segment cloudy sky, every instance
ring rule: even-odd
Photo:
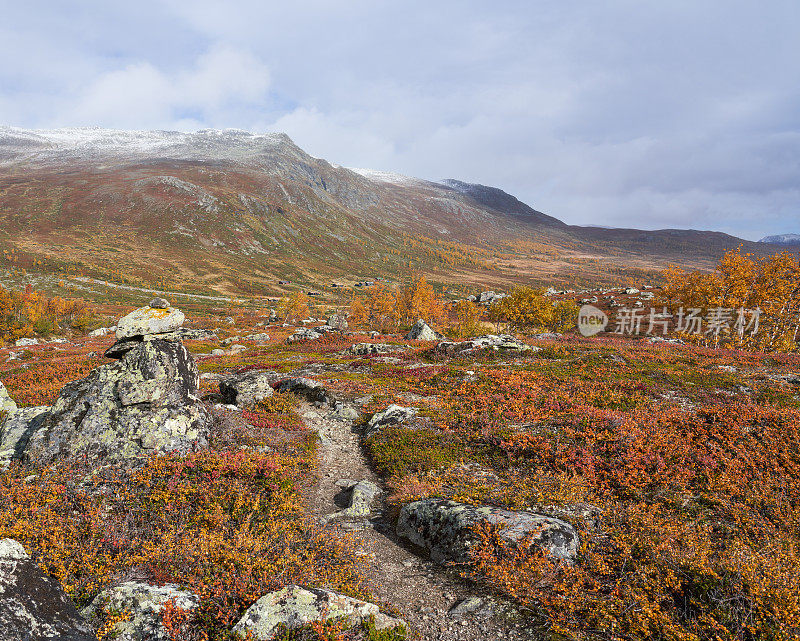
[[[4,4],[0,33],[0,124],[34,128],[97,126],[132,129],[240,128],[258,132],[283,130],[311,154],[342,165],[388,170],[432,179],[452,177],[502,187],[535,207],[573,224],[716,229],[753,239],[772,233],[800,233],[800,2],[796,0],[721,0],[413,1],[136,0],[29,1]]]

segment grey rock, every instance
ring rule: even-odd
[[[359,417],[359,413],[353,406],[340,402],[336,402],[334,412],[335,416],[343,420],[355,421]]]
[[[181,339],[186,340],[213,340],[217,338],[216,332],[205,329],[180,327],[177,331]]]
[[[162,334],[178,330],[184,322],[185,318],[183,312],[174,308],[158,309],[147,306],[133,311],[119,320],[115,333],[117,340],[151,334]]]
[[[405,421],[415,416],[418,412],[417,408],[408,408],[393,404],[384,410],[373,415],[364,430],[364,438],[368,438],[376,434],[384,427],[397,424]]]
[[[264,343],[269,341],[270,339],[269,335],[265,333],[260,333],[256,334],[253,334],[246,336],[246,339],[257,343]]]
[[[116,611],[126,611],[130,613],[130,619],[116,623],[110,631],[110,637],[117,641],[172,641],[169,632],[162,624],[162,612],[167,601],[173,600],[176,607],[190,612],[199,606],[200,600],[196,594],[180,589],[179,585],[167,584],[160,587],[132,581],[104,590],[82,612],[83,616],[90,620],[101,613],[103,608]]]
[[[564,336],[559,333],[545,332],[547,333],[543,333],[535,334],[530,337],[535,340],[555,340],[560,339]]]
[[[338,331],[344,331],[348,330],[349,326],[348,322],[344,314],[333,314],[329,317],[327,325]]]
[[[17,405],[10,397],[7,390],[1,380],[0,383],[0,414],[4,412],[9,412],[17,409]]]
[[[276,372],[266,371],[249,371],[242,374],[231,374],[224,377],[219,384],[219,389],[225,403],[241,406],[252,405],[272,395],[273,391],[272,384],[277,378]]]
[[[0,417],[0,470],[8,467],[11,461],[21,459],[26,448],[31,438],[42,426],[50,407],[32,407],[30,408],[22,408],[9,412],[4,421]]]
[[[240,340],[241,340],[241,337],[237,335],[237,336],[230,337],[226,338],[221,341],[221,345],[225,347],[229,346],[235,343]]]
[[[481,611],[487,602],[482,598],[478,597],[468,597],[457,603],[448,613],[451,617],[459,617]]]
[[[330,402],[331,398],[327,390],[318,382],[308,378],[300,377],[281,380],[276,387],[277,391],[282,392],[291,392],[306,398],[311,402],[326,403]]]
[[[312,328],[300,328],[293,334],[286,338],[286,342],[290,344],[301,341],[307,341],[316,340],[322,337],[323,333],[315,330],[319,328],[310,329]]]
[[[157,297],[150,301],[149,307],[156,309],[166,309],[170,307],[170,302],[166,299],[161,297]]]
[[[226,354],[225,350],[217,348],[211,351],[211,355],[214,356],[221,356]]]
[[[15,342],[15,346],[17,347],[34,346],[39,344],[39,340],[35,338],[20,338]]]
[[[386,354],[398,349],[397,346],[387,344],[371,343],[359,343],[351,346],[347,351],[351,354],[361,356]]]
[[[17,541],[3,538],[0,542],[0,637],[5,641],[96,641],[96,637],[90,632],[89,627],[56,580],[45,575]]]
[[[291,630],[312,622],[344,618],[354,627],[374,615],[376,628],[385,629],[405,625],[404,621],[381,614],[377,605],[335,593],[328,590],[313,588],[307,589],[294,585],[263,596],[248,609],[232,631],[243,636],[250,632],[257,641],[266,641],[272,638],[282,625]]]
[[[486,335],[460,342],[445,341],[438,344],[436,350],[442,353],[449,354],[468,353],[482,349],[493,349],[518,352],[539,351],[538,347],[534,348],[517,340],[512,335]]]
[[[107,335],[116,331],[116,325],[111,327],[101,327],[88,333],[90,337],[102,337]]]
[[[110,461],[121,461],[165,451],[187,452],[196,446],[205,445],[211,418],[205,407],[198,399],[198,371],[193,359],[182,343],[158,339],[139,343],[118,361],[95,369],[86,378],[67,384],[45,419],[42,427],[31,438],[24,457],[31,461],[47,463],[57,458],[78,456]]]
[[[382,490],[375,484],[369,481],[364,480],[357,483],[350,488],[349,505],[333,515],[329,515],[328,520],[335,518],[355,518],[368,516],[371,511],[371,505],[374,499],[382,493]]]
[[[426,550],[434,562],[441,563],[450,561],[463,562],[468,560],[470,548],[474,542],[473,526],[483,521],[502,526],[501,537],[510,543],[517,544],[528,534],[534,535],[533,543],[557,558],[571,561],[577,556],[579,545],[578,533],[572,525],[559,519],[525,511],[512,511],[490,506],[476,507],[444,499],[428,499],[403,505],[397,525],[397,535]]]
[[[406,336],[406,338],[411,340],[432,341],[438,340],[443,337],[432,330],[423,319],[419,319],[414,325]]]

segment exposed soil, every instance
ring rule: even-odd
[[[438,566],[404,545],[394,534],[394,526],[382,496],[374,501],[371,516],[363,518],[335,519],[328,525],[336,532],[354,532],[361,549],[368,561],[367,582],[377,602],[393,606],[422,639],[448,641],[477,641],[534,640],[542,637],[529,628],[530,619],[521,615],[509,604],[505,604],[480,592],[477,587],[460,578],[455,570]],[[368,480],[383,488],[382,480],[370,467],[353,421],[339,418],[328,406],[318,407],[304,402],[298,410],[306,425],[320,434],[319,480],[307,493],[309,508],[315,516],[322,517],[335,513],[345,506],[346,495],[336,483],[340,479]],[[476,611],[461,615],[451,614],[450,609],[469,597],[482,597],[483,603]]]

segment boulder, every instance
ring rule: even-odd
[[[296,331],[286,339],[286,343],[290,344],[295,342],[317,340],[323,335],[323,332],[316,331],[317,328],[313,329],[309,328],[301,328]]]
[[[277,376],[274,372],[260,371],[250,371],[240,374],[229,374],[219,381],[219,389],[225,403],[241,406],[252,405],[272,395],[273,393],[272,383],[276,380]]]
[[[406,339],[426,341],[433,341],[441,339],[443,337],[431,329],[423,319],[419,319],[414,325],[406,336]]]
[[[252,334],[245,337],[248,340],[258,343],[265,343],[270,340],[270,336],[265,333],[258,333],[256,334]]]
[[[57,458],[78,456],[118,461],[169,451],[186,452],[198,445],[205,445],[211,418],[206,408],[198,399],[198,371],[193,359],[180,341],[156,339],[139,342],[118,361],[95,369],[85,378],[66,385],[45,419],[42,428],[32,436],[25,455],[28,460],[47,463]]]
[[[22,408],[9,412],[4,421],[0,417],[0,470],[6,469],[12,460],[20,460],[31,438],[42,426],[50,408],[46,407],[40,407]]]
[[[163,334],[176,331],[184,324],[185,316],[180,310],[173,308],[155,308],[147,306],[140,308],[121,318],[118,322],[115,334],[118,340],[139,336],[158,334]]]
[[[384,427],[397,424],[405,421],[415,416],[418,412],[417,408],[408,408],[393,404],[384,410],[373,415],[364,430],[364,438],[368,438],[376,434]]]
[[[316,403],[327,403],[332,400],[327,390],[318,382],[308,378],[298,377],[281,380],[276,387],[277,391],[282,392],[291,392],[304,397],[310,401]]]
[[[232,631],[244,637],[249,633],[257,641],[271,640],[282,625],[291,630],[313,622],[345,618],[353,626],[358,625],[364,620],[374,616],[376,628],[380,630],[406,625],[404,621],[382,614],[377,605],[322,589],[312,588],[307,589],[293,585],[263,596],[248,609]]]
[[[35,338],[20,338],[15,342],[15,346],[18,347],[34,346],[39,344],[39,340]]]
[[[150,301],[149,306],[154,309],[169,309],[170,305],[169,301],[161,297],[157,297]]]
[[[0,544],[0,637],[5,641],[96,641],[96,637],[90,632],[89,627],[56,580],[45,575],[28,555],[20,543],[12,539],[1,539]]]
[[[467,353],[482,349],[489,349],[519,352],[526,352],[535,349],[530,346],[517,340],[511,335],[486,335],[471,339],[466,341],[458,342],[445,341],[438,344],[435,350],[447,354]],[[537,347],[534,351],[538,351],[541,349]]]
[[[469,560],[469,551],[475,539],[473,526],[483,521],[502,526],[500,536],[509,543],[517,544],[528,535],[533,535],[533,544],[545,550],[554,557],[569,561],[575,560],[579,549],[579,537],[575,528],[563,520],[526,511],[511,511],[491,506],[476,507],[444,499],[427,499],[404,505],[401,511],[396,530],[398,536],[427,551],[434,562],[441,563],[450,561],[463,562]]]
[[[17,405],[10,397],[7,390],[1,380],[0,382],[0,413],[13,411],[17,409]]]
[[[344,331],[348,330],[349,326],[348,322],[344,314],[340,314],[336,313],[338,314],[333,314],[329,317],[327,325],[338,331]]]
[[[386,354],[397,349],[397,346],[375,343],[359,343],[351,346],[347,351],[354,355],[362,356]]]
[[[160,587],[138,582],[130,581],[102,591],[81,613],[88,620],[102,615],[103,610],[130,613],[130,618],[116,623],[109,631],[109,637],[117,641],[171,641],[169,630],[165,629],[162,623],[162,612],[167,601],[174,600],[174,606],[187,612],[199,607],[200,600],[198,596],[173,584],[166,584]]]
[[[338,512],[327,516],[325,520],[329,521],[338,518],[355,518],[368,516],[371,512],[371,505],[374,499],[383,492],[376,484],[366,480],[364,480],[354,484],[346,489],[349,493],[348,502],[348,506]]]

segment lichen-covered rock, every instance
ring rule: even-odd
[[[371,343],[359,343],[351,346],[347,351],[351,354],[361,356],[387,354],[397,349],[397,346],[387,344]]]
[[[384,427],[397,424],[405,421],[415,416],[418,412],[417,408],[408,408],[393,404],[384,410],[373,415],[365,427],[364,432],[364,438],[368,438],[376,434]]]
[[[366,480],[362,480],[349,488],[350,495],[348,507],[331,516],[334,518],[355,518],[367,516],[371,513],[371,505],[375,498],[383,492],[376,484]]]
[[[293,334],[287,337],[286,341],[289,345],[295,342],[316,340],[322,337],[323,333],[310,328],[300,328]]]
[[[308,378],[301,377],[284,379],[278,383],[276,389],[280,392],[290,392],[306,398],[310,401],[316,403],[327,403],[332,400],[327,390],[318,382]]]
[[[258,343],[265,343],[270,340],[270,336],[265,333],[258,333],[256,334],[251,334],[246,336],[245,339]]]
[[[448,354],[467,353],[481,349],[490,349],[519,352],[536,351],[541,351],[539,347],[534,348],[517,340],[513,336],[507,335],[487,335],[460,342],[443,341],[436,346],[437,351]]]
[[[185,316],[180,310],[168,307],[163,309],[146,306],[133,311],[119,320],[115,333],[117,340],[139,336],[154,334],[162,334],[178,330],[184,322]]]
[[[377,629],[384,629],[405,626],[405,621],[381,614],[377,605],[335,593],[327,590],[313,588],[307,589],[297,586],[289,586],[281,590],[265,595],[253,604],[235,626],[232,631],[243,636],[249,633],[258,641],[269,641],[282,625],[291,630],[312,622],[342,618],[347,619],[349,624],[354,626],[373,616]]]
[[[225,403],[242,406],[254,404],[272,395],[273,391],[272,384],[277,378],[276,372],[260,371],[250,371],[242,374],[231,374],[220,380],[219,389]]]
[[[20,543],[12,539],[1,539],[0,544],[0,637],[4,641],[96,641],[96,637],[91,634],[88,626],[56,580],[43,574],[36,563],[32,561]]]
[[[166,603],[172,599],[175,607],[185,611],[191,611],[198,607],[200,600],[198,596],[173,584],[167,584],[159,587],[139,582],[127,582],[101,592],[81,613],[88,620],[101,615],[104,608],[110,611],[129,612],[131,618],[117,623],[111,628],[109,637],[117,641],[172,641],[169,632],[162,624],[162,612]]]
[[[559,519],[525,511],[512,511],[490,506],[477,507],[443,499],[428,499],[403,505],[397,525],[397,535],[428,551],[432,560],[440,564],[449,561],[463,562],[468,560],[470,548],[474,542],[473,526],[483,521],[502,526],[501,537],[507,541],[516,544],[529,535],[533,535],[533,544],[545,550],[555,557],[566,560],[574,560],[580,547],[578,533],[572,525]]]
[[[406,337],[408,339],[426,341],[435,341],[441,339],[442,337],[428,326],[423,319],[419,319],[412,327]]]
[[[348,322],[344,314],[333,314],[329,317],[327,325],[338,331],[346,331],[349,327]]]
[[[149,306],[155,309],[166,309],[170,307],[170,304],[168,300],[162,297],[157,297],[150,301]]]
[[[8,413],[4,420],[0,416],[0,470],[7,468],[12,460],[17,460],[21,459],[30,439],[42,426],[50,408],[43,405],[43,407],[20,408]]]
[[[208,412],[197,396],[199,379],[197,368],[191,356],[181,342],[157,339],[140,342],[117,362],[99,367],[85,378],[66,385],[44,421],[43,427],[32,436],[25,455],[28,460],[46,463],[60,457],[87,457],[101,460],[120,461],[167,451],[188,452],[194,445],[204,445],[211,420]]]
[[[17,409],[17,405],[10,397],[7,390],[1,380],[0,383],[0,414],[5,412],[9,412]]]

